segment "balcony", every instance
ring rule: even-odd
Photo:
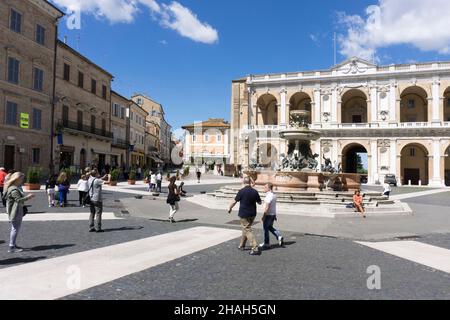
[[[113,134],[111,132],[104,130],[85,125],[77,122],[63,120],[58,122],[57,129],[66,130],[68,130],[77,133],[81,133],[89,135],[95,135],[97,136],[106,138],[111,139],[113,138]]]
[[[129,144],[126,140],[115,138],[114,138],[111,144],[113,148],[114,147],[123,149],[127,149]]]

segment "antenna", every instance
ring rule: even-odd
[[[78,34],[77,37],[77,41],[76,50],[79,51],[80,41],[80,34]]]
[[[334,32],[333,41],[333,46],[334,62],[334,67],[337,63],[337,57],[336,50],[337,52],[336,40],[337,42],[336,36],[336,32]]]

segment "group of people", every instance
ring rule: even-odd
[[[261,205],[262,203],[259,193],[254,187],[254,181],[249,177],[244,177],[244,183],[245,187],[239,191],[229,208],[228,212],[230,215],[234,207],[238,202],[240,203],[239,214],[240,221],[242,228],[242,234],[240,243],[238,247],[239,250],[244,251],[246,247],[247,241],[249,241],[251,246],[250,255],[260,255],[262,250],[270,248],[270,232],[276,237],[279,246],[284,246],[284,239],[280,232],[274,228],[274,223],[277,219],[277,214],[276,205],[277,199],[276,195],[273,191],[273,183],[267,183],[264,187],[265,196],[264,201],[264,206],[262,219],[264,231],[264,241],[259,246],[253,233],[252,227],[255,221],[257,214],[257,204]]]
[[[155,173],[156,172],[151,172],[150,174],[149,172],[149,177],[145,177],[147,178],[149,182],[149,186],[148,190],[151,192],[156,192],[154,191],[161,193],[162,185],[162,176],[161,172]]]
[[[13,253],[22,252],[24,249],[17,245],[17,238],[22,225],[23,218],[28,212],[28,207],[25,203],[34,198],[34,194],[25,194],[23,190],[23,185],[25,181],[25,175],[20,172],[11,172],[7,173],[4,168],[0,168],[0,194],[3,203],[6,209],[11,227],[8,252]],[[84,205],[88,203],[90,207],[89,228],[89,232],[103,232],[102,225],[103,200],[102,195],[102,185],[110,180],[110,174],[100,177],[97,169],[87,169],[77,185],[84,190],[80,192],[80,204]],[[55,193],[59,192],[59,202],[63,208],[67,203],[67,193],[69,192],[70,184],[66,173],[62,172],[58,177],[51,175],[46,183],[46,190],[50,207],[56,205]]]

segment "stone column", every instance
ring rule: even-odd
[[[370,93],[371,107],[370,114],[371,112],[371,122],[378,122],[378,98],[377,96],[378,90],[376,86],[372,86],[371,89]]]
[[[281,101],[281,120],[280,125],[282,125],[283,126],[287,124],[286,105],[286,90],[284,89],[282,89],[280,93]]]
[[[389,96],[389,122],[391,123],[395,123],[400,122],[399,113],[397,116],[397,102],[396,85],[392,83],[391,83],[390,87]]]
[[[371,172],[369,172],[369,182],[371,183],[375,183],[378,179],[378,145],[377,140],[371,140],[370,143],[371,157],[368,158],[371,160],[370,166]]]
[[[440,98],[440,82],[439,80],[437,77],[433,78],[432,91],[432,118],[431,122],[434,123],[439,123],[444,119],[441,119],[440,104],[441,99]]]
[[[184,158],[186,162],[190,162],[191,149],[191,145],[190,142],[191,136],[189,131],[186,131],[184,151]]]
[[[314,122],[319,123],[321,122],[321,93],[320,89],[316,89],[314,92]]]
[[[331,111],[331,122],[335,124],[339,120],[337,119],[338,105],[338,96],[337,88],[333,88],[332,90],[332,94]]]
[[[441,187],[442,183],[440,175],[441,169],[441,164],[440,157],[441,159],[440,152],[440,140],[438,139],[434,139],[433,142],[433,175],[432,179],[430,179],[429,185],[433,187]]]
[[[224,133],[224,140],[223,138],[224,144],[224,153],[225,155],[229,155],[229,130],[225,130]]]
[[[399,178],[397,175],[397,142],[395,139],[391,139],[393,140],[390,140],[390,160],[389,173],[394,174]]]

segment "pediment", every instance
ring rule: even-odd
[[[332,70],[342,74],[358,74],[365,73],[367,70],[378,67],[374,64],[362,59],[355,57],[353,57],[333,67]]]

